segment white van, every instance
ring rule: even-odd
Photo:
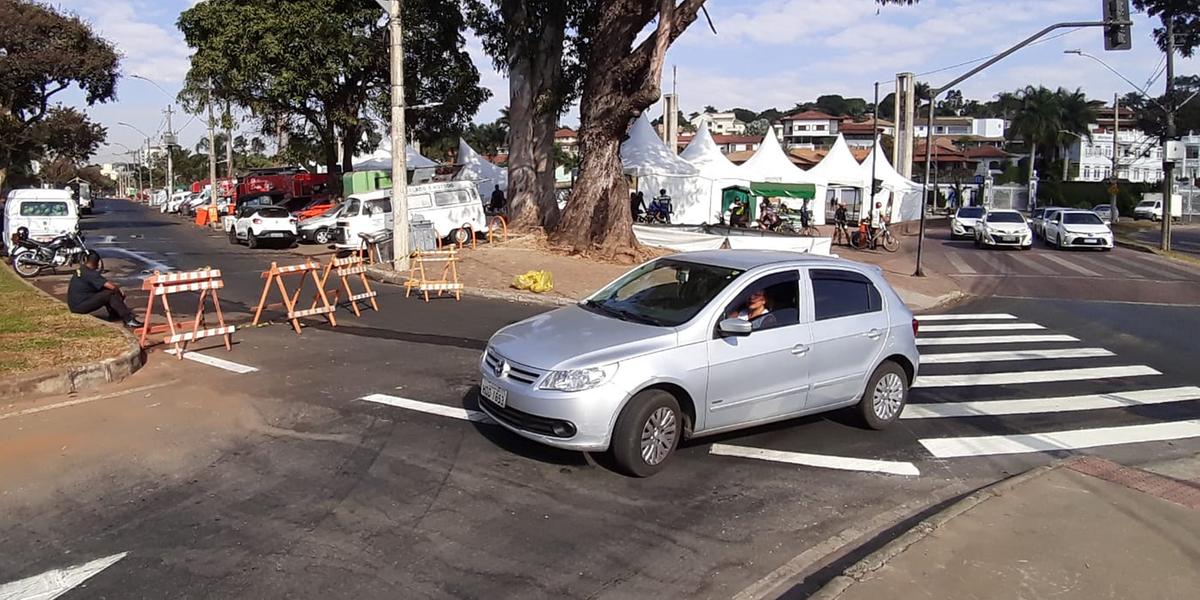
[[[79,219],[77,205],[71,190],[42,189],[20,189],[10,191],[5,204],[5,214],[3,230],[3,242],[6,248],[10,246],[12,237],[20,227],[27,227],[31,240],[49,241],[62,234],[79,231]]]
[[[477,233],[487,233],[487,221],[476,185],[469,181],[456,181],[412,185],[408,187],[409,221],[423,220],[431,222],[438,238],[456,241],[466,241],[470,238],[466,227]],[[334,233],[335,244],[340,249],[360,249],[362,244],[359,234],[376,234],[393,228],[392,209],[390,199],[391,189],[351,195],[345,201],[346,207],[338,218]]]
[[[1163,195],[1160,193],[1142,193],[1143,200],[1136,205],[1134,211],[1134,219],[1137,220],[1145,219],[1159,221],[1163,218],[1163,205],[1162,201]],[[1172,220],[1179,221],[1182,215],[1182,210],[1183,200],[1181,195],[1172,193],[1171,214]]]

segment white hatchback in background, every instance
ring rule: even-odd
[[[337,225],[337,220],[348,206],[347,202],[332,207],[321,214],[299,221],[299,234],[301,238],[307,241],[321,245],[329,244],[333,240],[334,230]]]
[[[20,189],[9,192],[4,208],[3,243],[6,248],[12,245],[12,237],[21,226],[27,228],[30,239],[43,242],[52,240],[62,234],[79,231],[78,207],[71,190],[39,189]]]
[[[230,243],[235,245],[244,240],[250,248],[256,248],[266,241],[279,242],[290,248],[295,242],[297,237],[297,221],[285,208],[278,206],[241,206],[227,233]]]
[[[959,208],[951,219],[951,239],[966,238],[972,238],[974,235],[974,230],[979,220],[984,215],[984,209],[981,207],[972,207],[967,206]]]
[[[1101,248],[1106,251],[1112,249],[1114,241],[1111,229],[1103,223],[1099,216],[1090,210],[1070,209],[1058,211],[1045,225],[1044,239],[1048,245],[1053,245],[1060,248],[1075,247],[1082,247]]]
[[[978,220],[975,229],[974,243],[976,247],[986,247],[1007,246],[1018,247],[1023,250],[1027,250],[1032,247],[1033,237],[1032,231],[1022,214],[1014,210],[988,210],[983,218]]]

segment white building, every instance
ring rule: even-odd
[[[935,117],[933,123],[934,135],[955,138],[977,138],[977,141],[993,141],[1002,142],[1005,134],[1006,124],[1004,119],[994,118],[947,117]],[[919,117],[914,125],[914,135],[918,138],[928,137],[927,120]]]
[[[1137,130],[1123,130],[1118,133],[1117,146],[1117,179],[1138,183],[1142,182],[1153,183],[1162,181],[1162,150],[1158,139]],[[1069,150],[1068,181],[1104,181],[1112,177],[1113,165],[1113,134],[1093,124],[1090,138],[1077,139]],[[1196,142],[1200,150],[1200,138]]]
[[[834,116],[817,110],[803,110],[788,115],[780,119],[779,123],[782,127],[782,143],[785,148],[802,148],[813,149],[817,147],[831,147],[840,132],[841,123],[849,117]]]
[[[1200,134],[1189,133],[1189,135],[1183,136],[1179,139],[1185,144],[1186,152],[1184,164],[1175,166],[1175,171],[1178,175],[1178,179],[1189,179],[1193,180],[1200,179]]]
[[[702,113],[690,119],[691,125],[698,131],[702,124],[707,124],[710,132],[715,135],[721,134],[740,135],[745,133],[747,124],[737,118],[733,112],[713,112],[711,113]]]

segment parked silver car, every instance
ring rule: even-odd
[[[539,315],[504,328],[493,335],[481,359],[481,409],[505,427],[525,437],[556,447],[585,451],[611,450],[618,465],[633,476],[648,476],[660,470],[681,439],[727,431],[857,405],[868,427],[879,429],[898,419],[920,364],[915,342],[916,319],[875,267],[839,259],[774,251],[719,250],[677,254],[642,264],[578,304]]]

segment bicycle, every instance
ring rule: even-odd
[[[863,229],[870,230],[869,226],[865,226],[851,235],[851,245],[857,249],[862,250],[878,248],[881,245],[888,252],[896,252],[900,246],[899,240],[891,233],[887,226],[887,222],[881,222],[873,234],[864,235]]]
[[[834,233],[831,242],[834,245],[842,245],[851,246],[851,236],[845,223],[839,223],[835,225]]]

